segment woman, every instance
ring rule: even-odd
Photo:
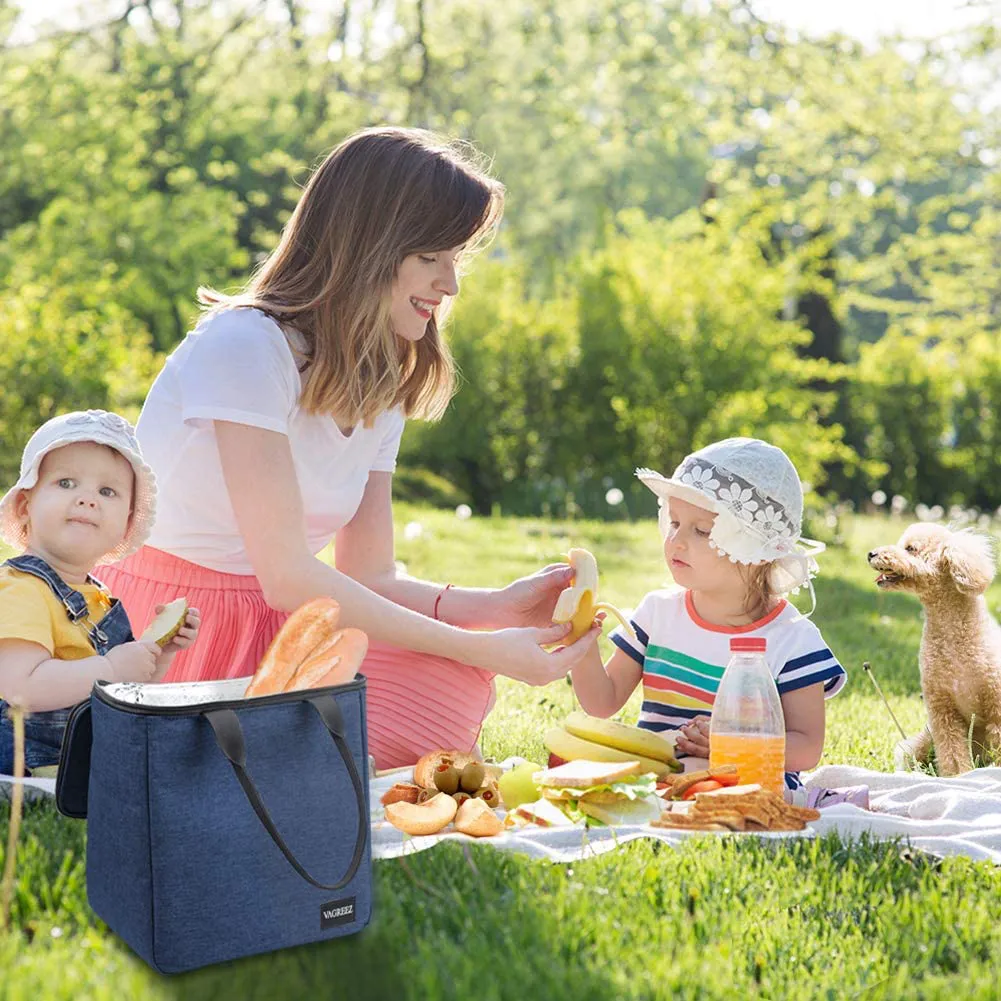
[[[408,763],[432,747],[472,748],[492,701],[494,672],[538,686],[562,677],[596,639],[597,629],[573,646],[546,653],[568,630],[550,623],[557,594],[571,581],[569,567],[551,567],[499,590],[461,588],[412,579],[395,569],[390,484],[405,418],[439,418],[454,389],[454,368],[438,327],[457,289],[460,264],[497,227],[504,190],[454,148],[421,131],[383,128],[361,131],[338,146],[312,176],[276,248],[240,295],[200,290],[208,313],[168,359],[147,397],[137,429],[143,451],[158,476],[158,520],[146,547],[101,574],[136,623],[148,620],[154,606],[183,594],[202,611],[200,643],[179,655],[166,681],[249,676],[289,611],[315,596],[330,595],[341,604],[341,623],[363,629],[372,641],[366,663],[370,749],[381,768]],[[336,570],[314,557],[334,537]]]

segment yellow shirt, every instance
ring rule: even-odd
[[[82,594],[86,601],[91,621],[71,622],[63,605],[45,582],[35,576],[0,564],[0,639],[21,639],[37,643],[45,648],[53,658],[64,660],[80,659],[96,655],[96,651],[90,641],[88,631],[111,609],[111,595],[93,583],[70,585]]]

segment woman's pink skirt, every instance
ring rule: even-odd
[[[268,607],[256,576],[227,574],[194,564],[152,547],[146,547],[116,564],[99,567],[93,573],[122,601],[137,636],[154,617],[154,607],[182,596],[201,612],[201,625],[196,643],[176,655],[165,682],[214,680],[250,676],[288,615]],[[369,749],[380,769],[415,763],[419,756],[438,747],[471,751],[495,696],[492,673],[446,658],[410,651],[380,643],[371,643],[361,671],[367,679],[367,708]]]

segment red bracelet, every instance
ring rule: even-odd
[[[449,583],[439,592],[435,600],[433,608],[433,618],[436,620],[441,621],[438,614],[439,604],[444,593],[454,585]]]

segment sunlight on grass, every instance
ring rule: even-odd
[[[599,858],[557,867],[475,846],[467,852],[453,844],[375,867],[375,919],[362,935],[203,970],[168,981],[145,968],[89,911],[84,891],[85,826],[60,817],[49,803],[28,803],[21,836],[11,932],[0,934],[0,999],[190,999],[330,996],[332,977],[350,977],[352,998],[504,999],[523,995],[591,1001],[652,998],[889,998],[994,999],[1001,951],[1001,871],[960,857],[939,861],[895,843],[845,842],[836,837],[780,843],[705,837],[678,849],[637,841]],[[863,554],[871,545],[896,540],[904,523],[886,518],[852,518],[845,536],[852,544],[823,554],[815,621],[850,675],[845,689],[827,704],[827,740],[822,764],[844,763],[890,771],[897,730],[860,666],[868,659],[902,727],[913,734],[924,722],[917,665],[922,613],[914,598],[877,592]],[[654,522],[558,524],[536,519],[460,519],[450,512],[401,505],[397,511],[397,557],[414,576],[478,586],[501,584],[557,560],[573,545],[584,545],[598,558],[602,597],[630,610],[647,591],[669,582]],[[574,708],[573,692],[565,681],[533,689],[499,678],[497,703],[482,732],[483,752],[499,759],[514,754],[545,761],[541,732]],[[640,708],[636,692],[619,717],[633,723]],[[0,802],[0,824],[6,825],[10,806]],[[404,537],[403,527],[413,521],[422,527]],[[1000,591],[996,584],[988,598],[996,608]]]

